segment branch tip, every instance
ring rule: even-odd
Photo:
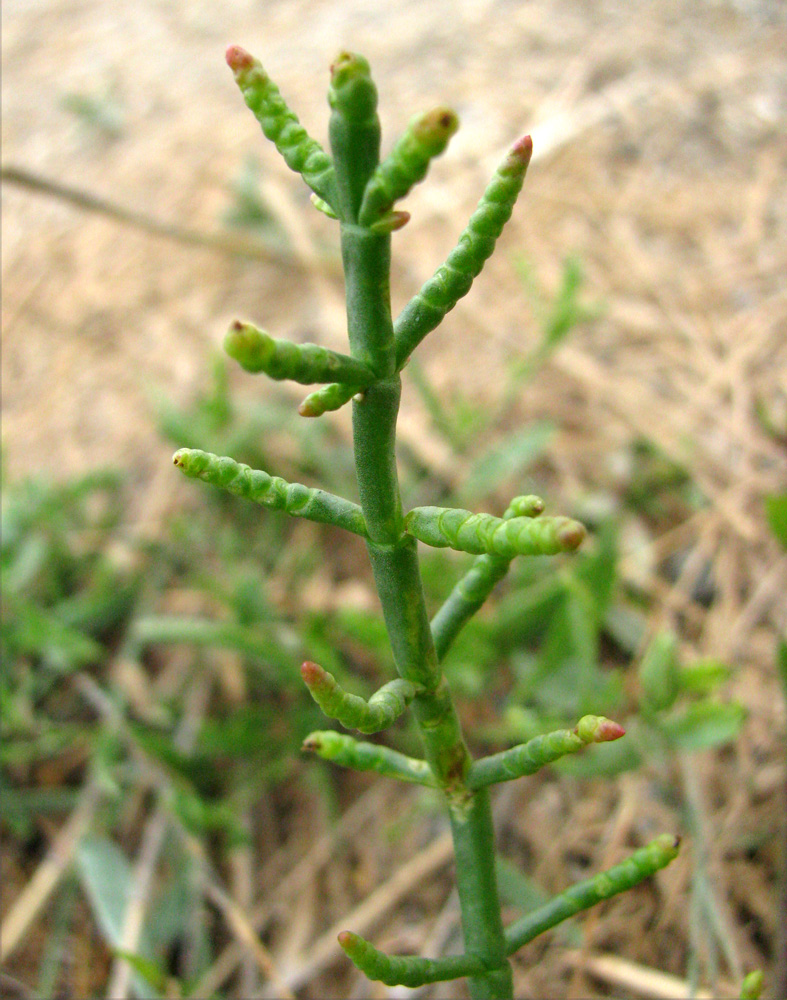
[[[244,70],[248,70],[255,64],[255,58],[242,47],[238,45],[230,45],[227,49],[225,55],[226,61],[228,65],[232,70],[236,74]]]
[[[573,731],[585,744],[606,742],[610,742],[622,738],[627,731],[619,724],[604,717],[588,715],[581,719]]]
[[[301,675],[304,682],[310,688],[319,684],[325,678],[326,673],[322,667],[315,663],[310,661],[304,661],[301,667]]]
[[[568,519],[568,523],[564,525],[558,530],[557,535],[558,540],[562,548],[566,550],[574,550],[578,548],[584,540],[587,533],[585,528],[581,523]]]

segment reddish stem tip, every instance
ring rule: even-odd
[[[249,69],[254,63],[254,58],[244,49],[240,46],[236,45],[232,45],[227,48],[225,56],[228,66],[236,73],[244,69]]]
[[[349,931],[343,931],[338,934],[338,942],[342,948],[346,951],[352,948],[354,944],[355,935]]]
[[[605,719],[600,725],[598,729],[597,742],[607,742],[616,740],[623,737],[626,732],[623,726],[611,720]]]
[[[230,329],[234,331],[239,331],[243,329],[244,325],[242,321],[235,319],[231,324]]]
[[[583,525],[578,522],[570,522],[559,529],[558,536],[559,542],[564,549],[574,550],[579,547],[586,536],[586,530]]]
[[[323,678],[325,673],[322,667],[315,663],[310,661],[305,661],[301,667],[301,675],[305,683],[310,687],[314,686],[320,682]]]

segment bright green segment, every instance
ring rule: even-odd
[[[337,201],[336,177],[331,159],[317,141],[311,138],[285,102],[278,88],[271,80],[260,63],[239,47],[233,46],[227,51],[227,60],[246,103],[257,119],[266,137],[273,142],[289,167],[301,175],[306,183],[319,198],[335,209]]]
[[[426,335],[437,327],[443,318],[470,289],[474,280],[491,254],[505,224],[510,217],[516,200],[522,187],[532,152],[532,143],[529,136],[516,143],[493,177],[455,248],[444,263],[405,307],[395,322],[397,368],[401,369],[412,352]]]
[[[389,956],[378,950],[358,935],[343,931],[339,936],[339,943],[352,962],[370,979],[389,986],[402,985],[414,988],[430,983],[453,980],[462,977],[483,974],[486,970],[480,959],[468,956],[449,957],[436,960],[414,956]]]
[[[196,449],[181,449],[173,455],[173,462],[185,475],[224,489],[236,495],[275,510],[281,510],[293,516],[340,527],[364,537],[368,536],[363,514],[359,506],[341,497],[296,483],[291,483],[233,460]]]
[[[601,901],[633,887],[669,864],[678,855],[679,839],[669,834],[663,834],[635,853],[622,863],[586,881],[579,883],[513,924],[506,931],[507,954],[510,955],[541,934],[581,911],[589,908]]]
[[[274,380],[288,379],[306,385],[317,383],[341,381],[360,385],[369,383],[374,377],[370,369],[352,357],[335,352],[319,345],[308,343],[298,344],[285,340],[275,339],[251,324],[235,321],[231,326],[224,343],[225,352],[250,373],[264,373]]]
[[[479,555],[485,553],[510,559],[518,555],[551,555],[576,549],[585,537],[585,528],[578,522],[565,517],[547,517],[536,519],[527,517],[499,518],[483,513],[474,514],[466,510],[426,506],[413,508],[405,517],[405,530],[420,541],[435,547],[448,547],[461,551]]]
[[[474,762],[467,777],[468,787],[475,789],[532,774],[564,756],[574,753],[592,743],[603,742],[624,735],[623,729],[603,717],[585,716],[574,730],[560,730],[538,736],[523,744]]]
[[[405,196],[411,188],[425,177],[431,160],[442,153],[458,127],[458,119],[453,111],[442,107],[420,115],[413,119],[388,156],[380,163],[366,187],[359,215],[359,224],[370,225],[385,215],[395,202]]]
[[[312,696],[327,717],[338,720],[345,728],[355,729],[365,734],[378,732],[388,727],[402,715],[418,690],[417,686],[406,680],[398,678],[383,686],[367,701],[360,697],[344,691],[332,675],[316,664],[307,662],[303,664],[301,671],[304,680]]]
[[[342,766],[361,771],[373,771],[385,776],[408,782],[432,786],[436,785],[434,774],[426,761],[412,758],[381,745],[359,741],[348,735],[329,730],[315,732],[309,735],[303,745],[303,749]]]
[[[371,78],[369,64],[365,58],[353,53],[341,52],[331,66],[331,81],[328,98],[332,111],[329,124],[330,141],[336,167],[339,200],[340,218],[347,223],[355,223],[365,187],[378,164],[381,135],[380,123],[377,114],[377,90]]]

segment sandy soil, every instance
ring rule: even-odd
[[[555,285],[566,253],[582,258],[589,295],[605,306],[557,355],[516,411],[520,420],[549,415],[562,429],[553,464],[555,491],[572,502],[621,475],[616,460],[632,437],[644,435],[690,469],[709,505],[644,548],[632,542],[625,565],[657,602],[654,626],[690,622],[688,651],[732,660],[739,667],[731,693],[748,705],[751,720],[733,753],[698,764],[713,836],[708,842],[731,945],[721,987],[734,992],[737,972],[772,961],[776,851],[772,840],[751,858],[740,847],[753,832],[777,828],[783,713],[773,666],[774,637],[787,626],[787,561],[767,532],[761,498],[785,487],[787,389],[787,16],[779,0],[601,2],[470,0],[453,2],[287,0],[132,4],[7,0],[3,9],[3,163],[157,219],[206,234],[217,233],[232,183],[250,152],[263,164],[263,192],[286,234],[291,263],[257,261],[168,239],[8,181],[3,187],[3,447],[6,474],[63,474],[110,462],[133,468],[138,505],[130,516],[150,526],[178,490],[152,416],[151,394],[158,390],[183,400],[205,381],[208,355],[236,314],[277,334],[342,346],[344,311],[332,261],[337,239],[331,223],[309,208],[305,188],[281,163],[240,101],[222,57],[226,43],[238,42],[259,56],[311,132],[325,136],[327,65],[342,46],[366,53],[376,74],[387,141],[419,109],[450,102],[463,126],[425,184],[407,200],[413,222],[396,236],[395,305],[401,305],[444,258],[506,146],[531,130],[536,151],[524,194],[497,254],[467,299],[424,346],[422,360],[438,386],[494,400],[502,364],[533,344],[533,320],[513,263],[523,254],[547,286]],[[529,806],[538,831],[520,829],[517,792],[507,798],[504,829],[543,859],[535,872],[556,888],[571,851],[611,860],[630,834],[664,818],[642,779],[568,803],[557,785],[538,785]],[[638,963],[685,976],[687,859],[665,875],[658,919],[620,907],[590,926],[584,958],[612,951]],[[521,995],[607,995],[645,995],[644,981],[628,982],[620,968],[580,976],[575,953],[547,946],[527,953],[518,972]],[[406,950],[419,947],[441,909],[450,921],[450,896],[429,880],[412,906],[397,907],[377,941]],[[411,391],[405,394],[402,433],[409,444],[437,464],[449,462]],[[346,895],[350,903],[390,875],[390,865],[362,851],[365,868]],[[692,599],[696,578],[710,565],[717,585],[716,601],[707,609]],[[315,927],[281,960],[294,969],[324,928]],[[689,554],[678,580],[664,578],[657,567],[672,554]],[[76,98],[97,102],[98,111],[74,114]],[[360,981],[345,981],[347,995],[362,996]],[[767,433],[762,412],[783,434]],[[485,364],[462,364],[472,350]]]

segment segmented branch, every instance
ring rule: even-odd
[[[533,773],[564,756],[574,753],[592,743],[606,742],[618,739],[625,735],[625,730],[617,723],[603,717],[585,715],[574,730],[559,730],[536,737],[523,744],[474,762],[471,766],[467,779],[467,786],[474,790],[493,784],[516,779]]]
[[[514,204],[520,192],[532,153],[532,139],[526,135],[514,145],[492,179],[454,249],[443,264],[404,308],[395,322],[397,368],[401,369],[412,352],[426,335],[438,326],[443,318],[470,289],[474,280],[491,254],[505,224],[510,218]]]
[[[414,508],[407,513],[404,521],[405,531],[419,540],[434,547],[447,547],[474,554],[486,553],[511,559],[518,555],[550,555],[576,549],[585,537],[585,529],[580,523],[566,517],[544,517],[536,519],[525,517],[506,519],[483,513],[476,514],[460,509],[427,506]]]
[[[302,384],[344,382],[367,384],[374,380],[374,374],[364,364],[351,357],[312,343],[297,344],[286,340],[275,339],[253,325],[235,320],[231,326],[224,342],[224,350],[247,371],[254,373],[263,372],[275,380],[289,379]]]
[[[347,403],[354,395],[366,387],[340,383],[331,383],[307,395],[298,408],[300,415],[306,417],[317,417],[326,412],[337,410]]]
[[[377,167],[365,189],[359,215],[359,225],[370,225],[382,217],[391,209],[395,202],[405,196],[411,188],[425,177],[431,160],[444,151],[451,137],[458,130],[458,119],[453,111],[444,107],[439,107],[413,118],[390,153]]]
[[[183,449],[174,453],[173,462],[188,477],[202,480],[210,484],[227,490],[236,495],[275,510],[281,510],[293,516],[340,527],[366,538],[367,534],[363,513],[358,505],[341,497],[296,483],[291,483],[233,460],[196,449]]]
[[[458,582],[431,622],[432,637],[439,661],[443,658],[465,624],[482,606],[498,582],[503,579],[509,568],[511,560],[501,556],[482,554],[475,559],[469,571]],[[536,517],[543,512],[544,504],[540,497],[529,495],[514,497],[503,516],[507,520],[517,517]]]
[[[378,92],[371,76],[368,60],[358,54],[342,50],[332,64],[328,99],[332,112],[329,123],[329,134],[336,170],[339,205],[335,206],[342,221],[352,223],[356,221],[364,190],[379,161],[381,130],[377,109]]]
[[[430,983],[452,980],[467,976],[477,975],[487,971],[480,959],[465,955],[448,957],[436,960],[415,956],[389,956],[380,951],[360,936],[345,930],[338,935],[339,944],[356,967],[372,980],[379,981],[389,986],[402,985],[414,988]]]
[[[365,734],[378,732],[386,728],[402,715],[418,691],[418,687],[409,681],[398,678],[383,686],[367,701],[361,697],[345,692],[331,674],[315,663],[307,661],[301,667],[302,677],[312,696],[327,717],[338,720],[345,728],[355,729]]]
[[[260,62],[239,46],[230,46],[226,53],[226,60],[232,71],[246,103],[261,126],[266,137],[273,142],[289,167],[301,175],[306,183],[318,197],[335,209],[337,205],[337,192],[334,168],[330,158],[318,142],[309,136],[294,113],[289,109],[278,88],[269,77]]]
[[[382,745],[359,741],[348,735],[329,730],[313,732],[304,741],[303,750],[313,752],[324,759],[346,767],[361,771],[373,771],[387,777],[395,778],[402,781],[435,787],[437,783],[428,761],[411,758]]]
[[[663,834],[618,865],[574,886],[514,923],[505,930],[506,952],[509,956],[538,936],[579,912],[589,908],[601,901],[631,888],[669,864],[677,856],[680,839],[670,834]]]

